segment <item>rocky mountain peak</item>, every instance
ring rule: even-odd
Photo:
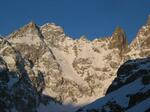
[[[31,28],[36,28],[37,26],[35,22],[34,21],[30,21],[26,26],[30,27]]]
[[[21,28],[8,36],[10,37],[8,38],[10,42],[14,43],[18,43],[31,44],[29,45],[33,44],[36,44],[41,42],[41,40],[43,37],[40,31],[38,26],[32,21],[30,22],[26,25]]]
[[[42,33],[44,33],[48,31],[58,31],[62,33],[64,33],[64,32],[63,28],[59,26],[54,23],[47,23],[43,25],[42,25],[40,29],[41,29]]]
[[[80,41],[86,42],[89,41],[85,35],[83,35],[79,38],[79,42]]]
[[[148,16],[148,19],[146,25],[142,26],[140,30],[138,32],[136,38],[132,41],[131,46],[133,48],[136,50],[148,49],[150,47],[149,42],[150,44],[150,16]]]
[[[110,47],[113,48],[117,48],[122,51],[124,51],[128,46],[127,38],[125,33],[123,29],[121,27],[117,27],[114,32],[111,38],[110,43]]]
[[[44,39],[47,44],[47,45],[55,47],[60,47],[65,40],[66,38],[66,36],[62,27],[59,26],[54,23],[48,23],[44,24],[44,25],[40,27],[40,30],[41,32],[44,37]]]
[[[29,33],[33,32],[34,31],[38,30],[38,26],[32,21],[30,22],[26,25],[22,27],[18,30],[9,35],[9,37],[13,37],[12,38],[16,36],[20,35],[29,31],[31,31]]]

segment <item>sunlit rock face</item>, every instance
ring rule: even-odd
[[[26,79],[22,86],[23,88],[26,81],[28,82],[33,91],[35,98],[36,104],[35,102],[34,109],[40,111],[42,107],[53,112],[56,112],[55,109],[58,108],[57,111],[58,112],[62,110],[70,112],[66,107],[64,108],[65,105],[73,105],[73,109],[75,107],[79,108],[81,106],[92,102],[99,98],[104,96],[108,90],[108,88],[116,77],[117,70],[124,62],[130,59],[143,58],[149,56],[149,34],[150,36],[149,27],[149,19],[147,24],[141,28],[137,36],[129,46],[125,32],[121,27],[117,27],[111,37],[98,38],[91,41],[84,36],[79,39],[73,39],[65,34],[63,28],[53,23],[48,23],[41,26],[36,25],[33,21],[18,30],[12,33],[5,38],[0,37],[0,55],[7,66],[5,71],[9,71],[9,74],[14,74],[15,77],[22,80]],[[7,75],[6,77],[2,75],[3,78],[8,80]],[[46,99],[52,99],[55,101],[48,102],[50,101]],[[55,102],[59,102],[59,104],[55,104]],[[18,85],[17,88],[20,89]]]

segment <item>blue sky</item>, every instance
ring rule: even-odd
[[[135,36],[140,27],[146,23],[148,15],[150,14],[150,0],[0,0],[0,34],[2,35],[6,35],[21,27],[31,21],[35,21],[38,25],[41,25],[48,22],[53,22],[63,27],[65,31],[66,34],[74,38],[78,38],[82,35],[85,35],[91,40],[97,37],[101,37],[110,36],[113,32],[116,26],[120,26],[125,30],[128,37],[128,40],[131,41]]]

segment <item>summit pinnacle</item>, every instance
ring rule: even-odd
[[[123,29],[121,27],[117,27],[114,32],[111,39],[110,44],[111,42],[110,47],[114,48],[118,48],[120,51],[124,51],[128,46],[127,38],[125,33]]]

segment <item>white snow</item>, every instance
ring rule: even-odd
[[[86,85],[86,82],[83,81],[81,77],[79,77],[79,76],[76,72],[72,66],[73,61],[75,57],[73,53],[74,52],[70,52],[69,54],[54,48],[52,50],[54,54],[56,57],[56,58],[62,69],[64,74],[63,75],[64,77],[74,81],[78,83],[78,84],[85,85]]]

